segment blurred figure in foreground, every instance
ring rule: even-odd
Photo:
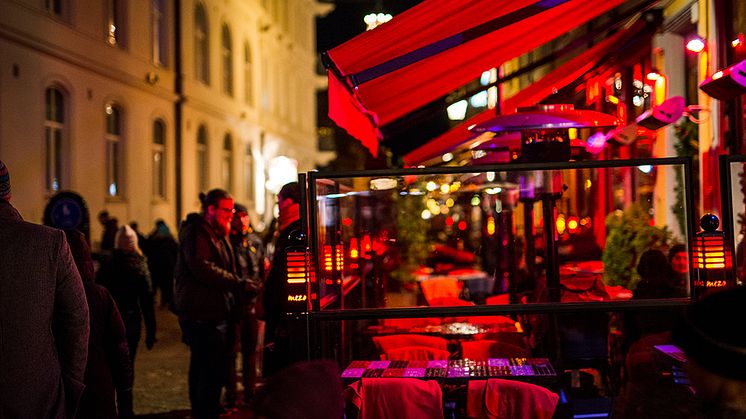
[[[146,260],[137,244],[137,237],[135,233],[128,225],[124,225],[119,230],[116,237],[115,249],[110,260],[101,267],[97,275],[97,282],[107,288],[116,302],[125,326],[130,358],[134,367],[135,358],[141,335],[142,325],[144,320],[146,332],[145,342],[147,350],[151,350],[156,340],[156,323],[150,277]]]
[[[88,308],[82,282],[63,231],[26,222],[11,204],[10,176],[4,162],[0,163],[0,344],[0,416],[11,418],[74,418],[83,389],[84,374],[88,352],[89,322]]]
[[[116,305],[110,293],[102,286],[95,284],[93,263],[89,246],[82,234],[76,230],[64,230],[77,267],[82,279],[90,315],[90,335],[88,349],[88,358],[85,370],[85,389],[82,395],[76,418],[133,418],[132,394],[133,373],[128,351],[124,325]]]
[[[266,384],[259,389],[255,401],[251,404],[251,409],[257,418],[272,419],[337,419],[343,417],[344,405],[340,375],[337,365],[331,361],[307,361],[294,364],[279,372],[268,380]]]
[[[735,288],[711,294],[692,304],[688,307],[681,321],[675,327],[673,333],[674,341],[685,353],[687,357],[686,369],[691,383],[703,404],[702,408],[704,416],[710,419],[739,419],[746,418],[746,329],[738,325],[738,320],[746,317],[746,288]]]

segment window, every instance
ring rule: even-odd
[[[152,57],[153,63],[159,66],[167,66],[167,47],[168,41],[166,19],[166,13],[165,0],[152,0],[151,5],[151,21],[152,26],[151,30],[152,42]]]
[[[247,40],[244,44],[244,98],[246,103],[253,106],[253,91],[252,68],[252,59],[250,46]]]
[[[160,119],[156,119],[153,124],[152,174],[153,184],[153,197],[159,199],[166,199],[166,146],[165,142],[166,132],[166,128],[165,123]]]
[[[197,4],[195,11],[195,24],[194,36],[195,76],[197,80],[209,85],[209,34],[206,14],[202,4]]]
[[[63,0],[45,0],[45,8],[49,13],[54,15],[58,17],[63,17],[64,9]]]
[[[107,196],[112,197],[122,197],[122,165],[123,157],[121,109],[115,104],[107,104],[105,108],[106,118],[106,135],[105,139],[106,145],[106,176]]]
[[[246,195],[251,201],[255,201],[254,176],[254,161],[251,144],[247,144],[246,146],[244,158],[244,180]]]
[[[202,125],[198,128],[197,139],[197,174],[198,178],[197,181],[200,191],[207,191],[208,185],[208,146],[207,131],[206,126]]]
[[[224,138],[223,148],[222,165],[222,185],[225,190],[230,191],[232,190],[232,152],[233,148],[231,135],[227,133]]]
[[[62,154],[63,140],[66,131],[65,122],[65,99],[63,94],[58,88],[50,87],[45,92],[45,145],[46,156],[45,167],[45,184],[47,191],[51,192],[55,192],[59,191],[62,185]]]
[[[230,29],[225,23],[222,28],[222,35],[221,52],[223,76],[223,89],[225,94],[232,96],[233,94],[233,53]]]
[[[107,4],[106,13],[107,13],[106,28],[107,42],[113,46],[124,46],[124,34],[123,30],[124,18],[124,2],[121,0],[107,0]]]

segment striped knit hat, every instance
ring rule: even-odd
[[[0,160],[0,199],[7,201],[9,201],[11,197],[10,176],[7,168],[4,163]]]

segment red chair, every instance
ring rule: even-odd
[[[467,417],[471,418],[500,419],[506,418],[517,419],[551,419],[558,403],[559,396],[545,388],[536,385],[513,380],[490,379],[486,381],[482,380],[470,381],[468,385],[467,406]]]
[[[523,358],[530,357],[530,352],[525,348],[511,344],[490,340],[479,340],[475,341],[461,341],[462,358],[467,359],[481,361],[485,361],[489,358]]]
[[[427,347],[419,346],[409,346],[407,347],[396,348],[390,350],[385,353],[385,359],[392,360],[448,360],[450,357],[450,351]]]
[[[419,284],[424,296],[429,305],[434,305],[430,302],[435,299],[442,298],[458,298],[460,294],[463,284],[454,277],[441,277],[420,281]]]
[[[447,350],[447,340],[440,337],[412,334],[402,334],[398,335],[374,336],[372,339],[380,354],[384,355],[391,350],[399,348],[416,346],[432,348],[432,349]]]
[[[408,378],[365,378],[350,385],[345,392],[347,401],[359,409],[358,419],[404,418],[411,419],[443,419],[442,392],[439,384],[433,380],[428,381]]]

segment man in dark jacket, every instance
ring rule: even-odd
[[[278,195],[279,212],[278,225],[279,233],[275,247],[275,252],[267,279],[262,297],[263,318],[266,322],[265,329],[265,346],[263,354],[263,372],[265,376],[270,376],[292,363],[289,344],[286,303],[288,295],[287,282],[287,260],[286,249],[291,244],[290,233],[301,229],[300,218],[300,191],[298,182],[293,182],[283,186]]]
[[[83,387],[84,373],[88,351],[89,315],[82,282],[63,232],[55,229],[25,222],[19,213],[10,203],[10,179],[5,165],[0,161],[0,418],[57,418],[74,417]]]
[[[180,248],[177,261],[174,302],[182,330],[184,342],[190,347],[191,354],[189,374],[189,394],[192,407],[192,416],[201,419],[218,417],[220,409],[219,401],[222,386],[225,382],[229,350],[226,339],[229,323],[234,306],[234,293],[239,291],[244,282],[235,273],[234,256],[228,238],[234,207],[233,199],[225,190],[213,189],[206,195],[200,194],[202,213],[189,215],[182,224],[179,235]]]

